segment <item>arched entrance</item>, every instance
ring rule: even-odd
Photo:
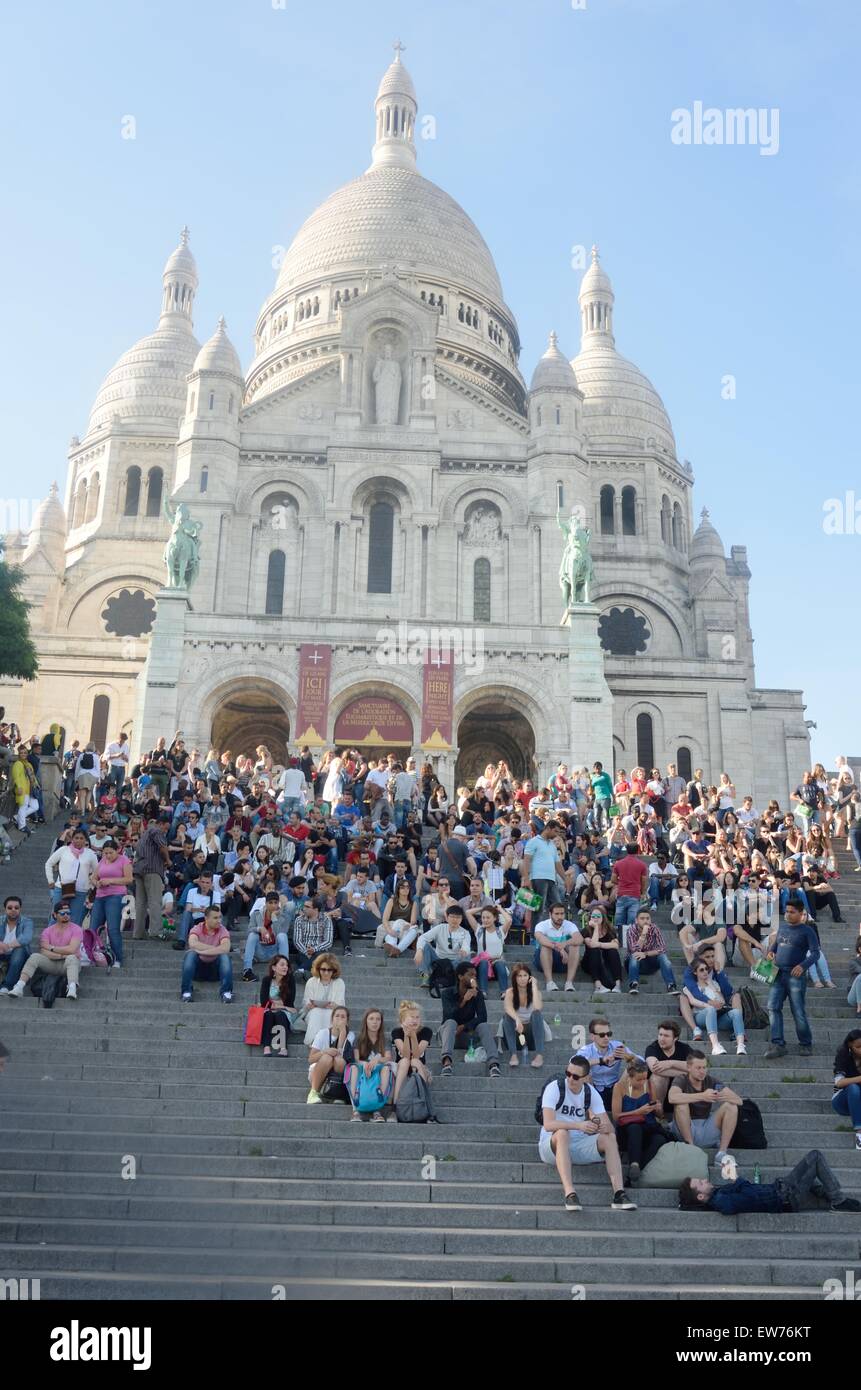
[[[277,762],[286,763],[290,730],[289,717],[268,682],[249,680],[236,685],[218,704],[213,714],[211,734],[212,745],[220,752],[230,749],[234,755],[240,754],[253,757],[258,746],[265,743]]]
[[[487,764],[505,760],[514,778],[524,779],[533,777],[535,772],[535,735],[529,720],[504,694],[490,695],[474,706],[459,722],[457,734],[457,744],[459,751],[455,772],[456,785],[471,785],[484,771]]]

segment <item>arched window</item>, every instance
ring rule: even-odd
[[[98,472],[91,477],[88,495],[86,521],[90,522],[96,519],[99,504],[100,482]]]
[[[101,752],[105,749],[107,741],[107,734],[110,706],[110,701],[107,695],[101,694],[94,697],[89,739],[94,744],[97,752]]]
[[[677,549],[682,549],[682,520],[681,507],[677,501],[673,506],[672,523],[672,546]]]
[[[678,775],[688,781],[692,779],[692,761],[691,752],[689,748],[685,746],[680,746],[677,751],[676,760]]]
[[[267,572],[265,611],[267,615],[282,615],[283,607],[286,557],[283,550],[273,550],[269,556]]]
[[[613,535],[615,531],[615,522],[614,511],[615,497],[614,488],[610,485],[606,485],[601,488],[600,495],[600,530],[602,535]]]
[[[636,494],[634,486],[627,486],[622,489],[621,499],[622,521],[622,535],[636,535]]]
[[[671,520],[671,508],[668,496],[666,494],[662,496],[660,524],[661,522],[661,536],[663,541],[668,544],[671,542],[672,523]]]
[[[135,465],[127,470],[125,488],[124,515],[128,517],[134,517],[138,515],[140,500],[141,476],[141,469]]]
[[[637,754],[638,765],[642,766],[648,773],[655,764],[652,716],[646,713],[642,713],[637,716],[636,724]]]
[[[555,408],[555,421],[557,426],[561,424],[561,409],[558,405]]]
[[[199,489],[201,493],[206,493],[208,486],[208,467],[204,466],[201,470],[200,481],[200,485]]]
[[[146,517],[151,518],[160,516],[162,503],[163,473],[162,469],[157,466],[149,470],[147,488]]]
[[[376,502],[370,507],[369,526],[367,592],[372,593],[392,593],[392,570],[394,515],[393,507],[387,502]]]
[[[473,569],[473,621],[478,622],[490,623],[491,619],[491,565],[489,559],[482,557],[475,561]]]
[[[86,517],[87,505],[87,481],[83,478],[79,483],[77,488],[73,519],[73,528],[83,525]]]
[[[212,410],[214,409],[215,399],[215,393],[210,391],[209,400],[209,409]]]

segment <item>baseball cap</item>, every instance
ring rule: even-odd
[[[453,830],[453,835],[466,838],[468,837],[466,828],[461,825],[456,825]]]

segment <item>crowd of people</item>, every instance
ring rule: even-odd
[[[197,986],[212,980],[226,1005],[235,1000],[234,956],[241,948],[241,983],[259,984],[258,1029],[246,1035],[270,1060],[298,1042],[308,1051],[308,1104],[341,1098],[356,1120],[395,1118],[406,1081],[420,1079],[434,1121],[429,1050],[436,1035],[442,1079],[451,1075],[458,1055],[497,1080],[504,1062],[541,1069],[551,1033],[544,1004],[551,993],[636,996],[649,981],[674,1007],[641,1057],[613,1037],[604,1019],[590,1021],[590,1039],[541,1093],[539,1155],[558,1169],[568,1209],[579,1208],[571,1168],[587,1161],[606,1164],[616,1210],[632,1209],[627,1190],[667,1141],[715,1150],[721,1164],[732,1142],[743,1098],[708,1072],[708,1057],[724,1054],[723,1035],[743,1056],[749,1047],[741,991],[729,970],[759,971],[769,984],[770,1058],[785,1054],[784,1005],[789,1003],[802,1056],[814,1050],[805,991],[836,987],[818,937],[821,913],[841,922],[835,847],[844,836],[861,869],[861,797],[845,759],[832,778],[819,765],[803,777],[787,810],[772,802],[762,811],[722,773],[716,786],[677,771],[558,768],[545,787],[512,777],[504,762],[492,766],[450,800],[431,766],[392,754],[368,759],[355,750],[331,750],[317,760],[305,746],[280,765],[262,744],[253,757],[187,747],[180,732],[132,761],[126,734],[100,750],[74,742],[63,756],[63,825],[44,864],[52,915],[37,944],[25,884],[5,898],[0,958],[7,966],[0,993],[19,999],[38,976],[57,977],[73,1001],[91,962],[124,969],[124,936],[158,938],[181,954],[176,983],[182,1002],[192,1004]],[[374,1006],[352,1027],[347,990],[355,942],[413,964],[415,994],[428,990],[427,1005],[406,998],[390,1031]],[[11,759],[15,830],[44,815],[39,778],[39,740],[21,742],[2,725]],[[857,1029],[850,1033],[835,1062],[834,1111],[850,1119],[861,1151],[861,1075]],[[861,1016],[861,944],[855,945],[847,1004]],[[676,929],[686,966],[678,979],[666,941]],[[502,1004],[498,1028],[489,1022],[487,998],[497,992]],[[511,953],[512,942],[531,948],[531,962]],[[248,921],[242,948],[235,933]]]

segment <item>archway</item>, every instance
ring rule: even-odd
[[[456,785],[471,785],[484,771],[487,764],[505,760],[514,778],[524,779],[533,777],[535,768],[535,736],[533,728],[526,716],[502,693],[481,700],[460,720],[457,733],[458,757],[455,772]]]
[[[276,762],[286,763],[290,730],[289,716],[267,683],[250,680],[234,687],[217,705],[213,714],[211,733],[212,745],[220,752],[230,749],[234,756],[240,754],[253,757],[258,746],[264,744],[268,747]]]

